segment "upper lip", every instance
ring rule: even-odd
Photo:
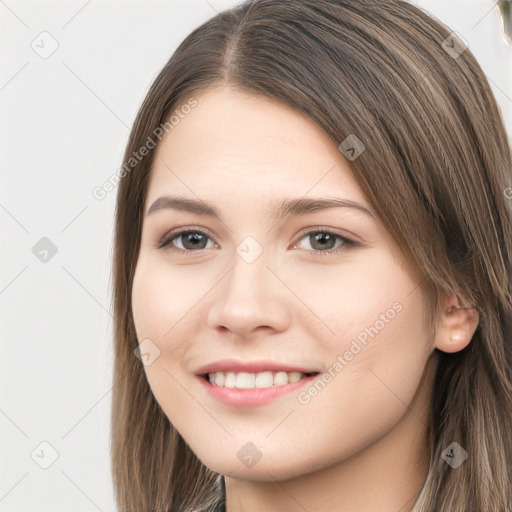
[[[240,361],[233,359],[223,359],[200,367],[195,371],[196,375],[204,375],[209,373],[233,371],[234,372],[240,372],[257,373],[265,371],[271,371],[276,372],[280,371],[289,372],[312,373],[318,373],[318,371],[313,369],[302,366],[289,365],[272,361],[265,361],[261,360],[257,361]]]

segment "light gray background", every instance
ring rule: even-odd
[[[1,52],[0,80],[1,160],[0,225],[2,230],[0,292],[0,359],[0,512],[28,511],[49,512],[114,511],[109,460],[109,422],[111,391],[112,339],[110,276],[115,189],[102,200],[95,199],[91,191],[102,184],[119,168],[130,127],[147,89],[176,47],[191,30],[221,10],[239,3],[231,0],[114,1],[30,1],[0,0]],[[500,20],[492,0],[435,0],[413,2],[431,12],[458,32],[469,44],[488,77],[506,121],[508,133],[512,135],[512,46],[506,44],[501,32]],[[57,247],[57,253],[43,262],[32,252],[35,245],[45,236]],[[48,57],[53,44],[59,47]]]

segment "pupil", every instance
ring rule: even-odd
[[[201,241],[201,238],[205,238],[203,237],[205,236],[199,233],[190,233],[185,236],[185,240],[188,242],[192,242],[192,248],[197,248]],[[184,245],[186,249],[187,248],[185,243]]]
[[[319,233],[312,235],[314,237],[314,241],[317,242],[327,242],[327,246],[329,245],[329,241],[333,242],[334,238],[335,237],[331,237],[328,233]],[[320,243],[320,247],[318,248],[326,248],[326,244],[324,243]],[[313,242],[311,247],[315,248],[315,246]],[[327,247],[332,249],[332,246]]]

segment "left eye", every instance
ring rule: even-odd
[[[189,229],[174,233],[169,236],[163,237],[157,248],[175,251],[182,251],[188,253],[198,252],[202,249],[219,247],[214,241],[208,248],[207,240],[210,239],[209,235],[200,230],[194,229]],[[310,245],[311,249],[306,249],[318,253],[337,253],[346,250],[346,246],[354,247],[359,245],[359,243],[345,237],[320,228],[309,232],[302,236],[299,241],[308,240]],[[304,248],[294,244],[293,248]]]
[[[324,230],[318,230],[314,231],[310,231],[299,240],[308,240],[313,251],[317,252],[336,253],[340,252],[339,248],[345,246],[356,246],[359,244],[352,240],[337,234]],[[337,240],[339,243],[336,245]]]

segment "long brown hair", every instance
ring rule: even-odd
[[[111,424],[112,474],[119,510],[132,512],[213,510],[224,498],[222,477],[202,464],[173,427],[153,397],[142,364],[133,352],[138,346],[131,309],[131,289],[140,246],[143,213],[154,151],[134,163],[130,160],[166,122],[176,109],[210,86],[223,85],[281,102],[313,120],[338,145],[354,134],[366,147],[350,164],[357,182],[406,257],[419,269],[432,296],[431,326],[439,311],[439,292],[455,294],[463,304],[478,309],[480,323],[468,347],[454,355],[436,351],[438,366],[433,389],[429,431],[431,446],[430,468],[413,510],[417,512],[510,512],[512,508],[512,248],[511,235],[512,155],[500,114],[486,78],[470,50],[464,48],[447,27],[413,5],[401,0],[251,0],[217,15],[193,31],[178,47],[150,88],[135,121],[127,145],[117,198],[113,265],[115,358]],[[455,471],[442,459],[442,452],[454,441],[467,451],[468,459]]]

